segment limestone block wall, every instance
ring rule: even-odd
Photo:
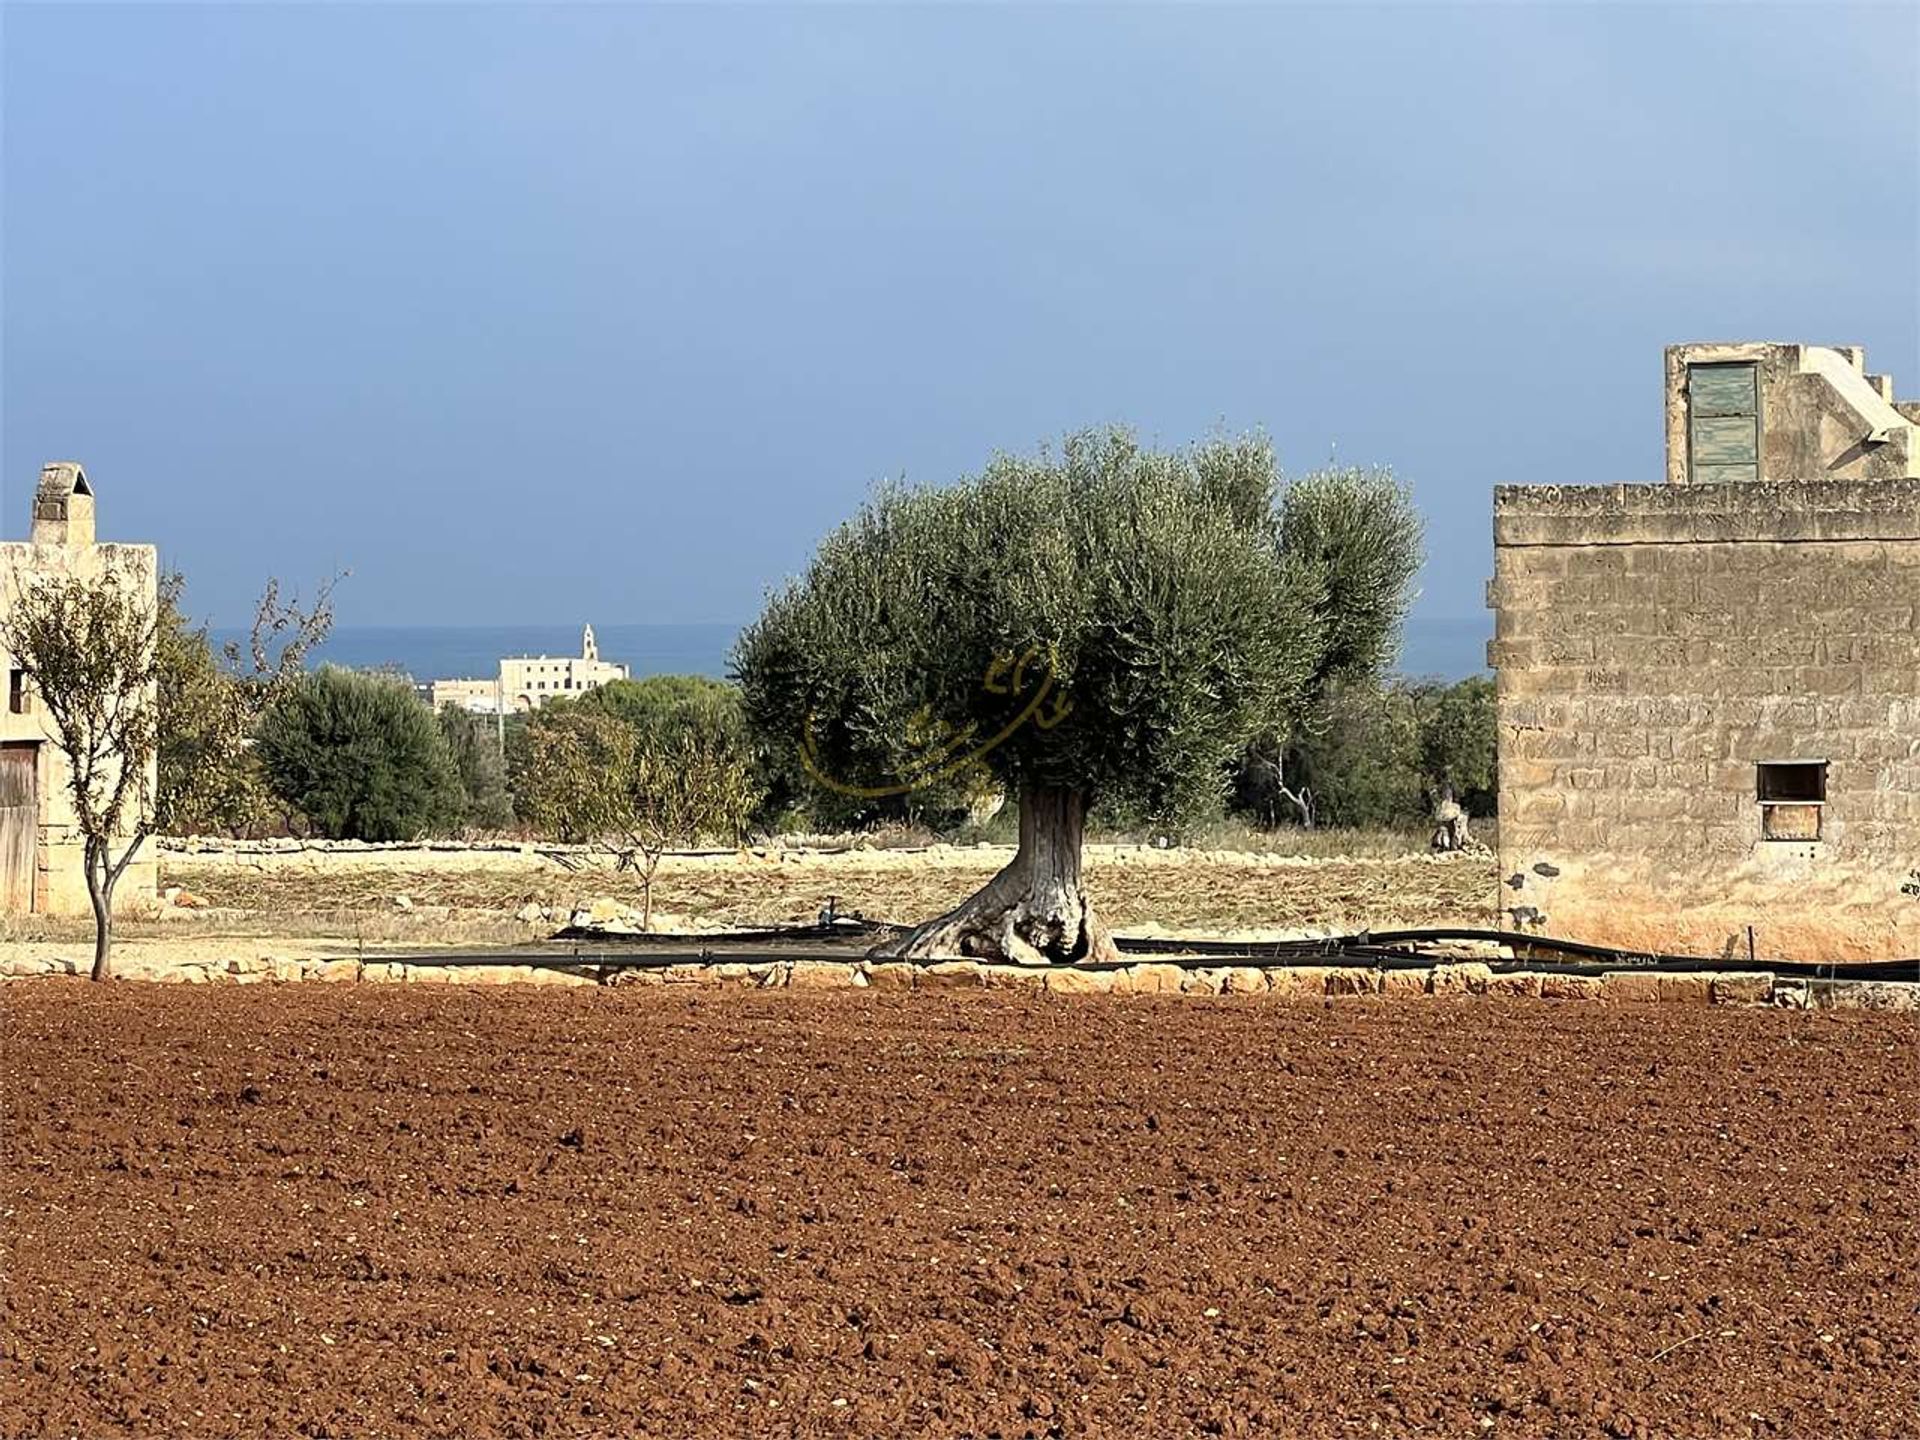
[[[1814,483],[1591,487],[1503,487],[1496,492],[1495,637],[1488,656],[1498,672],[1501,908],[1552,933],[1607,943],[1745,958],[1749,925],[1761,958],[1888,958],[1920,955],[1920,480],[1820,480]],[[1764,840],[1755,766],[1786,757],[1827,760],[1827,795],[1817,842]]]

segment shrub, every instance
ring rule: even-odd
[[[446,831],[458,824],[465,804],[458,769],[434,715],[407,686],[392,679],[327,667],[291,686],[265,713],[256,747],[272,791],[327,838],[379,841],[405,840]]]
[[[507,790],[505,762],[495,720],[450,704],[439,711],[438,724],[459,777],[463,799],[461,823],[468,828],[494,832],[511,824],[514,810]]]

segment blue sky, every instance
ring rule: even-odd
[[[883,476],[944,480],[1078,426],[1123,420],[1163,443],[1261,426],[1294,471],[1328,460],[1389,463],[1412,483],[1431,527],[1422,614],[1481,614],[1494,483],[1656,481],[1661,472],[1660,347],[1682,339],[1763,338],[1863,344],[1905,397],[1920,391],[1920,6],[1020,8],[9,5],[4,13],[4,219],[0,535],[20,536],[40,461],[81,458],[100,490],[104,535],[158,542],[202,614],[239,619],[268,573],[300,585],[343,567],[342,624],[741,620]]]

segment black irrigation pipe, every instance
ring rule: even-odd
[[[1493,929],[1430,927],[1287,941],[1256,942],[1176,938],[1120,938],[1115,942],[1123,954],[1144,956],[1188,970],[1212,968],[1226,961],[1259,969],[1332,964],[1388,970],[1427,968],[1448,958],[1423,952],[1422,947],[1470,943],[1506,947],[1514,957],[1484,960],[1494,974],[1531,970],[1588,977],[1626,968],[1656,973],[1767,972],[1787,979],[1920,981],[1920,959],[1826,962],[1708,957],[1628,950],[1572,940]],[[809,958],[853,964],[863,959],[869,946],[901,928],[880,923],[843,921],[831,924],[768,928],[701,935],[673,934],[617,935],[570,927],[537,948],[377,956],[370,962],[427,965],[518,965],[602,971],[655,970],[690,964],[769,964]],[[1120,970],[1135,962],[1123,960],[1074,967],[1093,972]]]

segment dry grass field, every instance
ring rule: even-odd
[[[422,849],[163,852],[161,885],[185,892],[186,901],[121,923],[119,937],[136,943],[201,944],[226,938],[320,941],[372,947],[522,944],[556,930],[574,909],[600,897],[638,907],[641,891],[637,877],[579,857],[535,850]],[[1320,855],[1099,844],[1089,849],[1089,881],[1096,903],[1122,933],[1274,937],[1444,923],[1483,925],[1496,921],[1494,861],[1485,854],[1437,858],[1406,847],[1396,836],[1312,837]],[[709,930],[809,922],[832,896],[840,913],[901,922],[928,918],[960,901],[1006,861],[1006,847],[936,845],[911,849],[768,849],[666,858],[655,886],[656,930]],[[74,943],[91,936],[90,920],[35,918],[0,929],[0,941]]]
[[[206,902],[207,923],[234,923],[275,933],[317,936],[405,935],[422,926],[445,938],[493,939],[507,926],[521,939],[527,926],[514,918],[532,905],[558,915],[600,896],[638,905],[639,879],[598,866],[574,869],[537,854],[408,851],[361,857],[321,852],[284,857],[169,855],[162,878]],[[1097,903],[1118,928],[1139,933],[1328,930],[1491,920],[1496,889],[1491,858],[1467,856],[1439,860],[1417,853],[1322,857],[1101,846],[1090,855],[1089,882]],[[667,859],[655,884],[659,929],[753,926],[810,921],[832,895],[841,911],[895,922],[922,919],[955,905],[1006,861],[1004,849],[938,847],[917,851],[771,851]]]

